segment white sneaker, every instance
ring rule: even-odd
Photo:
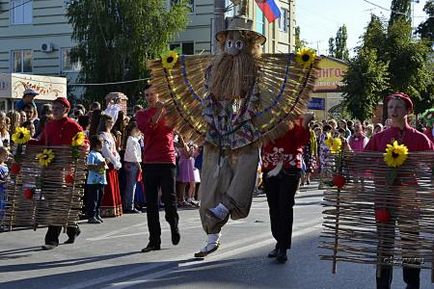
[[[217,218],[221,220],[223,220],[228,216],[229,212],[229,210],[221,203],[220,203],[215,207],[208,210]]]

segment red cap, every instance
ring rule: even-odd
[[[410,98],[410,96],[404,93],[400,92],[395,92],[388,96],[387,95],[385,99],[386,105],[390,99],[399,99],[403,101],[406,105],[407,111],[409,112],[413,112],[413,103]]]
[[[58,97],[52,102],[55,103],[60,103],[67,108],[69,108],[70,110],[71,106],[69,101],[68,101],[66,97]]]

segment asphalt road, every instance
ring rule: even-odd
[[[164,220],[164,213],[159,214],[162,225],[162,250],[144,254],[139,251],[146,246],[148,237],[145,214],[127,215],[117,218],[105,219],[105,223],[97,225],[84,223],[81,225],[82,233],[73,245],[61,245],[53,251],[44,251],[40,249],[46,229],[13,231],[0,234],[0,289],[40,289],[129,288],[273,288],[322,289],[343,288],[360,289],[375,288],[375,268],[371,265],[338,263],[338,273],[332,274],[332,263],[320,260],[318,256],[325,252],[318,248],[321,229],[321,191],[314,190],[312,185],[311,190],[301,189],[296,198],[293,246],[288,255],[288,262],[282,265],[266,257],[268,253],[274,246],[269,227],[268,207],[264,196],[255,197],[251,212],[248,218],[237,221],[231,221],[223,228],[222,245],[216,252],[201,260],[194,259],[193,254],[204,245],[206,237],[201,228],[198,211],[193,209],[180,210],[180,228],[182,236],[180,244],[174,247],[170,242],[170,228]],[[402,278],[401,270],[395,268],[393,288],[405,288]],[[430,271],[423,271],[421,288],[434,288],[430,281]],[[61,241],[67,240],[66,234],[62,234]]]

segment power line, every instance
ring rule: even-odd
[[[22,3],[18,5],[13,7],[14,8],[10,8],[6,10],[0,10],[0,14],[11,11],[12,10],[25,5],[33,1],[34,0],[29,0],[27,1]],[[13,1],[9,2],[12,3],[12,2]],[[10,5],[11,7],[11,4]]]
[[[121,81],[110,82],[100,83],[70,83],[66,85],[70,86],[96,86],[113,85],[130,83],[146,81],[152,79],[150,78],[143,78],[139,79]],[[64,83],[58,83],[50,81],[38,80],[33,80],[25,77],[21,77],[16,74],[15,73],[14,77],[22,80],[39,82],[42,83],[53,84],[64,85]],[[11,74],[4,73],[0,73],[1,74],[10,76],[9,75]]]
[[[403,12],[389,9],[372,2],[368,0],[361,0],[372,5],[381,9],[389,12],[393,12],[393,13],[402,15],[407,16],[407,14]],[[426,16],[413,16],[419,18],[421,18]],[[428,16],[425,18],[434,18],[434,16]]]

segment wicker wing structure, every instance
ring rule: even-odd
[[[11,175],[8,181],[6,191],[6,200],[5,213],[1,221],[4,228],[11,230],[15,227],[33,227],[49,225],[68,226],[73,224],[78,220],[82,205],[81,197],[83,196],[86,173],[85,151],[81,151],[78,158],[73,157],[71,147],[65,146],[51,147],[35,146],[28,145],[25,149],[25,153],[21,157],[21,168],[19,173],[15,175]],[[54,154],[54,160],[47,166],[41,166],[35,157],[45,149],[51,149]]]
[[[320,247],[325,249],[320,259],[333,260],[333,273],[336,273],[336,265],[337,261],[370,264],[383,264],[397,266],[404,265],[425,268],[431,268],[434,254],[434,152],[411,152],[403,165],[397,168],[388,167],[384,162],[382,153],[374,152],[363,152],[332,155],[329,159],[329,172],[340,172],[345,178],[347,183],[340,189],[333,187],[325,190],[324,195],[323,228]]]
[[[282,124],[295,118],[305,111],[317,74],[317,66],[320,58],[316,58],[311,65],[306,67],[296,62],[296,54],[264,54],[255,60],[259,71],[256,82],[260,94],[258,107],[251,116],[252,121],[259,130],[260,134],[258,138],[252,139],[247,145],[253,142],[276,138],[289,128]],[[210,55],[201,55],[189,56],[181,55],[172,69],[164,69],[161,60],[154,60],[149,62],[148,66],[151,72],[153,86],[160,97],[165,103],[168,123],[186,138],[195,142],[203,139],[208,129],[208,125],[202,115],[205,99],[208,95],[207,84],[207,73],[214,56]]]

